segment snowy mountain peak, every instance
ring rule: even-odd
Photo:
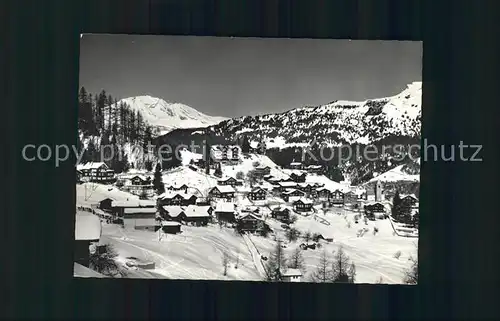
[[[145,122],[159,130],[161,135],[179,128],[195,128],[211,126],[227,119],[228,118],[209,116],[202,113],[193,108],[181,103],[174,103],[168,102],[160,98],[153,97],[148,95],[143,95],[122,99],[117,103],[124,102],[130,106],[132,110],[137,111],[141,114]]]

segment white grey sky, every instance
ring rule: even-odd
[[[422,42],[396,41],[384,41],[242,38],[118,35],[86,35],[81,39],[80,60],[80,84],[93,94],[103,89],[118,99],[138,95],[149,95],[162,98],[168,101],[184,103],[208,115],[232,117],[284,111],[306,105],[319,105],[335,100],[362,100],[393,95],[399,92],[410,82],[421,81],[422,63]]]

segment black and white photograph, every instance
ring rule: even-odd
[[[80,38],[77,163],[75,167],[76,208],[74,250],[74,277],[196,280],[379,284],[418,284],[419,201],[421,144],[422,42],[410,41],[214,37],[108,34],[82,34]]]

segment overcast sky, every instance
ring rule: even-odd
[[[117,35],[85,35],[81,38],[80,61],[80,82],[89,92],[96,93],[103,89],[118,99],[132,96],[149,95],[162,98],[167,101],[184,103],[208,115],[231,117],[279,112],[306,105],[320,105],[336,100],[362,100],[398,94],[410,82],[421,81],[422,63],[422,42],[383,41],[241,38]]]

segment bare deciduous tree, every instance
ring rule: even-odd
[[[332,272],[330,268],[331,263],[330,262],[327,254],[325,250],[324,249],[321,253],[320,258],[318,265],[316,269],[312,274],[311,277],[311,281],[313,282],[322,283],[331,282],[332,278]]]
[[[273,281],[278,282],[282,280],[281,275],[282,269],[286,267],[286,260],[283,247],[282,249],[282,241],[278,239],[273,253],[271,253],[270,257],[266,265],[267,275],[267,281]]]
[[[302,271],[304,273],[305,269],[304,259],[302,255],[302,251],[298,246],[292,253],[289,258],[288,261],[288,267],[294,269],[298,269]]]
[[[293,242],[297,240],[300,235],[300,233],[297,229],[292,227],[293,228],[288,229],[285,234],[286,237],[289,242]]]
[[[403,281],[404,283],[409,284],[416,285],[418,281],[418,259],[416,259],[412,257],[410,257],[410,261],[412,262],[411,267],[405,271],[405,273]]]
[[[303,237],[303,239],[306,243],[310,241],[312,236],[311,232],[309,231],[308,231],[304,233],[302,239]]]
[[[337,282],[354,283],[355,273],[356,275],[355,269],[355,265],[349,261],[349,257],[345,253],[342,247],[341,246],[337,252],[334,255],[332,266],[332,275],[333,273],[332,281]]]

